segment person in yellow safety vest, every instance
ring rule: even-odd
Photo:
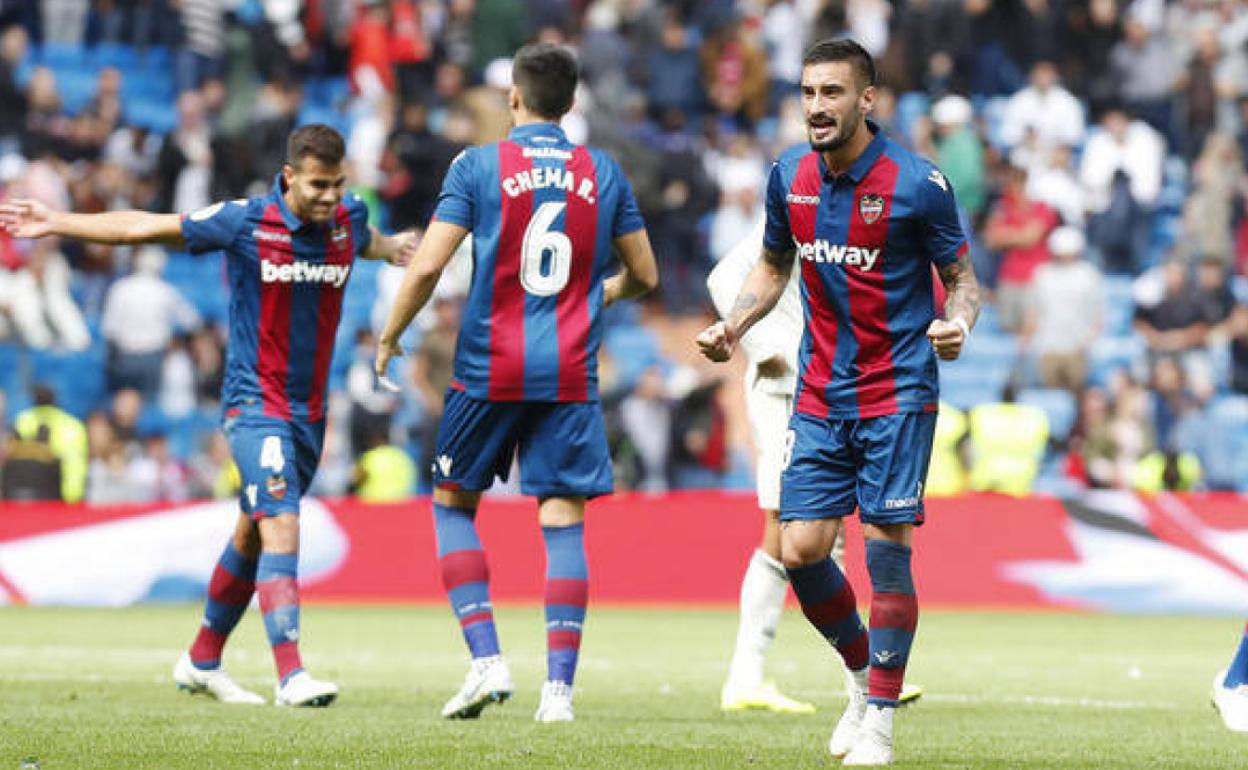
[[[972,461],[970,484],[972,489],[978,491],[993,491],[1020,497],[1028,495],[1046,451],[1049,435],[1049,422],[1046,414],[1040,407],[1015,403],[1015,389],[1011,382],[1003,389],[1002,402],[977,406],[970,411],[970,434]]]
[[[416,467],[412,459],[403,449],[388,444],[385,434],[376,434],[371,437],[368,450],[357,460],[353,481],[356,496],[363,502],[396,502],[405,500],[411,495],[416,479]]]
[[[74,503],[82,501],[85,494],[88,463],[88,441],[84,424],[72,415],[55,406],[55,395],[51,388],[41,385],[33,387],[34,406],[19,413],[15,422],[15,432],[24,440],[33,441],[45,429],[51,451],[61,463],[61,497],[65,502]]]
[[[969,488],[964,453],[968,424],[966,413],[951,404],[942,401],[939,406],[931,459],[925,487],[925,494],[929,497],[941,497],[954,496],[964,492]]]
[[[1163,491],[1190,491],[1200,482],[1202,475],[1201,465],[1197,457],[1191,453],[1184,453],[1153,451],[1141,459],[1133,471],[1132,484],[1135,489],[1146,494],[1157,494]]]

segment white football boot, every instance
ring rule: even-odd
[[[298,707],[326,707],[334,701],[339,693],[339,688],[336,684],[315,679],[305,671],[299,671],[288,678],[284,685],[280,683],[275,688],[275,705]]]
[[[848,704],[836,726],[829,742],[829,753],[838,760],[850,752],[857,740],[862,720],[867,707],[866,669],[856,675],[848,670],[845,671],[846,685],[846,693],[848,697]]]
[[[477,718],[485,707],[491,703],[502,703],[509,699],[514,689],[510,673],[501,656],[490,656],[474,659],[461,689],[444,705],[441,714],[444,718],[455,719],[470,719]]]
[[[544,683],[539,707],[535,715],[535,721],[547,723],[554,722],[569,722],[574,720],[574,713],[572,699],[572,686],[564,681],[548,681]]]
[[[869,705],[861,722],[858,739],[843,760],[844,766],[885,766],[893,763],[893,723],[896,709],[872,705]]]
[[[1223,670],[1217,674],[1213,683],[1212,692],[1212,703],[1218,711],[1226,728],[1236,732],[1248,732],[1248,684],[1242,684],[1235,687],[1226,687],[1224,682],[1227,671]]]
[[[188,653],[184,653],[177,662],[173,671],[173,679],[178,688],[193,694],[206,694],[224,703],[254,705],[265,705],[265,699],[258,694],[250,691],[237,684],[223,668],[209,669],[199,669],[194,666]]]

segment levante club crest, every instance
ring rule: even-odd
[[[868,225],[873,224],[879,219],[883,212],[884,208],[884,197],[879,194],[867,194],[859,198],[859,210],[863,220]]]

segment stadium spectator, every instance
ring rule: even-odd
[[[968,469],[970,465],[967,413],[942,400],[939,405],[931,461],[924,489],[925,495],[932,497],[949,497],[965,493],[969,488]]]
[[[33,388],[34,406],[17,414],[13,426],[16,436],[25,441],[38,441],[46,444],[60,465],[60,499],[69,503],[81,502],[84,496],[86,484],[88,443],[85,427],[80,420],[57,406],[55,393],[46,385],[38,385]]]
[[[372,503],[395,503],[407,500],[411,495],[416,483],[416,467],[409,455],[401,448],[390,445],[388,432],[375,432],[369,435],[365,449],[356,461],[350,487],[354,495],[362,501]]]
[[[348,45],[350,52],[349,74],[354,91],[370,103],[377,103],[383,95],[396,93],[396,78],[391,48],[390,11],[386,0],[364,0],[357,5],[356,18],[350,28]]]
[[[377,388],[372,366],[376,338],[370,329],[362,328],[357,331],[355,337],[355,354],[346,376],[346,393],[350,401],[349,420],[351,456],[356,460],[372,446],[372,437],[379,435],[390,436],[393,417],[399,406],[396,395],[386,390]]]
[[[1121,105],[1113,104],[1104,107],[1099,120],[1101,129],[1089,137],[1081,157],[1080,178],[1085,193],[1088,212],[1088,239],[1106,272],[1138,273],[1147,263],[1153,220],[1153,209],[1161,189],[1165,144],[1161,135],[1146,123],[1131,116]]]
[[[82,314],[71,294],[71,273],[70,268],[55,239],[33,242],[10,242],[7,236],[0,235],[0,250],[21,259],[17,265],[0,266],[0,309],[6,310],[21,340],[32,349],[45,350],[82,351],[90,346],[90,334]],[[5,242],[13,244],[6,248]]]
[[[207,206],[211,199],[214,163],[212,131],[205,116],[203,100],[198,91],[184,91],[177,99],[178,125],[164,140],[157,162],[160,191],[156,205],[158,209],[183,213],[194,211]]]
[[[1235,307],[1228,324],[1228,332],[1230,336],[1230,355],[1231,359],[1230,374],[1230,387],[1237,393],[1248,395],[1248,305],[1240,304]]]
[[[388,139],[381,165],[385,178],[379,191],[381,198],[389,205],[390,225],[399,229],[425,227],[431,217],[439,191],[438,182],[444,175],[454,157],[463,149],[463,145],[449,140],[431,131],[429,125],[429,108],[421,102],[409,102],[402,105],[399,112],[399,123]]]
[[[84,38],[89,10],[89,0],[41,0],[40,5],[43,37],[45,42],[70,47],[81,45]]]
[[[207,79],[218,78],[223,74],[225,65],[225,5],[218,0],[178,0],[175,6],[181,26],[181,43],[175,54],[175,81],[179,94],[199,89]]]
[[[1064,223],[1082,229],[1085,222],[1084,192],[1075,170],[1071,148],[1060,144],[1044,153],[1031,157],[1028,163],[1028,181],[1027,192],[1030,197],[1047,205],[1059,213]]]
[[[1188,266],[1184,261],[1172,258],[1151,275],[1146,275],[1137,281],[1134,329],[1144,338],[1151,361],[1159,356],[1172,355],[1181,357],[1190,382],[1201,391],[1209,390],[1212,380],[1211,363],[1205,345],[1209,331],[1200,295],[1190,281]]]
[[[979,404],[970,410],[968,431],[970,462],[969,485],[972,490],[997,492],[1017,497],[1028,497],[1045,454],[1050,434],[1049,421],[1044,411],[1037,406],[1017,403],[1016,386],[1010,381],[1003,390],[1000,403]]]
[[[1237,205],[1242,205],[1246,188],[1245,168],[1242,154],[1233,137],[1223,131],[1208,134],[1198,157],[1191,166],[1192,188],[1183,206],[1182,241],[1191,252],[1184,255],[1190,257],[1217,256],[1230,264],[1234,255],[1233,228]]]
[[[977,220],[986,202],[986,186],[984,149],[973,124],[974,115],[972,105],[965,97],[951,94],[943,97],[932,106],[931,121],[935,128],[935,156],[940,168],[958,194],[960,204],[973,221]]]
[[[1115,45],[1110,54],[1110,65],[1118,84],[1118,91],[1128,110],[1155,130],[1160,136],[1173,138],[1172,96],[1178,77],[1177,65],[1174,59],[1174,45],[1154,30],[1138,2],[1131,5],[1125,16],[1122,40]]]
[[[144,246],[136,253],[133,273],[115,282],[108,292],[101,321],[101,332],[109,344],[108,378],[109,393],[128,388],[136,389],[145,401],[154,401],[158,395],[164,357],[176,330],[190,331],[199,326],[201,319],[198,313],[175,288],[160,276],[167,258],[161,246]]]
[[[497,60],[510,57],[530,39],[531,23],[526,5],[519,0],[468,0],[471,8],[472,65],[474,73],[481,76],[488,65]]]
[[[6,106],[0,113],[0,157],[15,151],[26,121],[26,109],[27,97],[17,78],[19,68],[26,55],[28,42],[28,34],[24,28],[18,25],[13,25],[0,30],[0,103]]]
[[[763,213],[760,191],[763,186],[765,161],[754,139],[744,132],[737,132],[726,139],[727,150],[708,159],[716,185],[720,192],[720,203],[713,215],[710,232],[710,257],[716,262],[748,235]]]
[[[668,489],[669,458],[672,450],[672,424],[674,408],[669,398],[661,370],[657,367],[648,367],[641,374],[629,395],[624,398],[619,407],[621,427],[637,454],[640,466],[640,476],[634,486],[641,491],[660,494]]]
[[[768,104],[769,81],[765,53],[742,28],[740,21],[735,18],[710,31],[699,52],[700,67],[703,88],[708,97],[709,105],[719,120],[742,129],[749,129],[765,116]]]
[[[435,295],[433,302],[435,322],[423,335],[413,358],[412,378],[421,396],[424,414],[419,431],[419,467],[423,480],[432,485],[432,471],[439,423],[442,417],[445,395],[452,383],[455,348],[459,331],[462,303],[458,297]]]
[[[1059,74],[1054,62],[1041,59],[1032,66],[1028,86],[1012,94],[1007,102],[1000,128],[1001,139],[1009,148],[1023,143],[1029,133],[1033,133],[1039,146],[1046,149],[1061,144],[1075,147],[1083,142],[1085,125],[1083,109],[1077,98],[1061,84]]]
[[[1050,258],[1046,239],[1059,223],[1058,215],[1048,206],[1029,197],[1027,190],[1028,172],[1019,166],[1011,165],[1005,169],[1005,179],[1001,197],[988,214],[983,236],[985,247],[998,254],[995,299],[1002,327],[1014,333],[1022,327],[1027,303],[1027,297],[1036,269]]]
[[[213,432],[204,439],[203,444],[191,458],[189,464],[191,491],[192,496],[197,499],[214,499],[223,500],[237,497],[241,484],[241,480],[236,466],[231,458],[228,440],[219,432]]]
[[[1200,26],[1193,31],[1192,49],[1176,85],[1176,92],[1181,95],[1182,110],[1178,122],[1181,129],[1181,141],[1185,157],[1191,161],[1205,145],[1206,138],[1217,126],[1220,98],[1217,75],[1222,54],[1217,29],[1211,22]]]
[[[160,387],[156,402],[162,414],[175,422],[195,411],[197,404],[195,364],[189,350],[191,335],[183,333],[172,337],[162,363],[160,378]]]
[[[133,483],[134,502],[149,503],[172,503],[183,502],[189,498],[189,471],[177,458],[171,456],[166,436],[160,433],[153,433],[142,439],[143,452],[132,459],[126,472],[128,477]]]
[[[645,52],[642,65],[646,102],[651,118],[659,121],[672,110],[693,119],[700,115],[705,103],[699,51],[690,38],[690,34],[675,7],[665,6],[660,35],[654,46]]]
[[[1084,259],[1085,238],[1080,230],[1064,225],[1054,230],[1046,240],[1051,259],[1037,268],[1031,285],[1021,337],[1024,347],[1037,363],[1042,384],[1049,388],[1062,388],[1075,392],[1082,390],[1087,381],[1089,352],[1103,330],[1104,300],[1100,271]]]

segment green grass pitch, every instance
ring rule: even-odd
[[[443,722],[437,711],[461,681],[467,662],[450,612],[443,607],[307,607],[304,611],[304,661],[312,672],[342,685],[341,699],[326,711],[230,706],[176,692],[168,673],[196,627],[199,609],[188,605],[117,610],[0,608],[0,770],[36,756],[43,770],[70,768],[288,770],[320,768],[600,768],[628,770],[715,768],[831,768],[825,744],[843,703],[834,655],[794,611],[787,614],[770,661],[770,672],[787,692],[818,703],[816,716],[719,713],[718,691],[735,634],[736,613],[726,609],[591,608],[577,686],[577,723],[539,726],[532,721],[545,664],[540,607],[501,608],[497,621],[518,688],[512,701],[472,722]],[[928,695],[898,716],[897,768],[1144,769],[1248,767],[1248,736],[1225,732],[1207,700],[1212,675],[1231,656],[1242,626],[1234,619],[931,611],[922,615],[909,679],[925,686]],[[272,668],[257,611],[252,609],[227,649],[226,664],[244,684],[272,697]]]

